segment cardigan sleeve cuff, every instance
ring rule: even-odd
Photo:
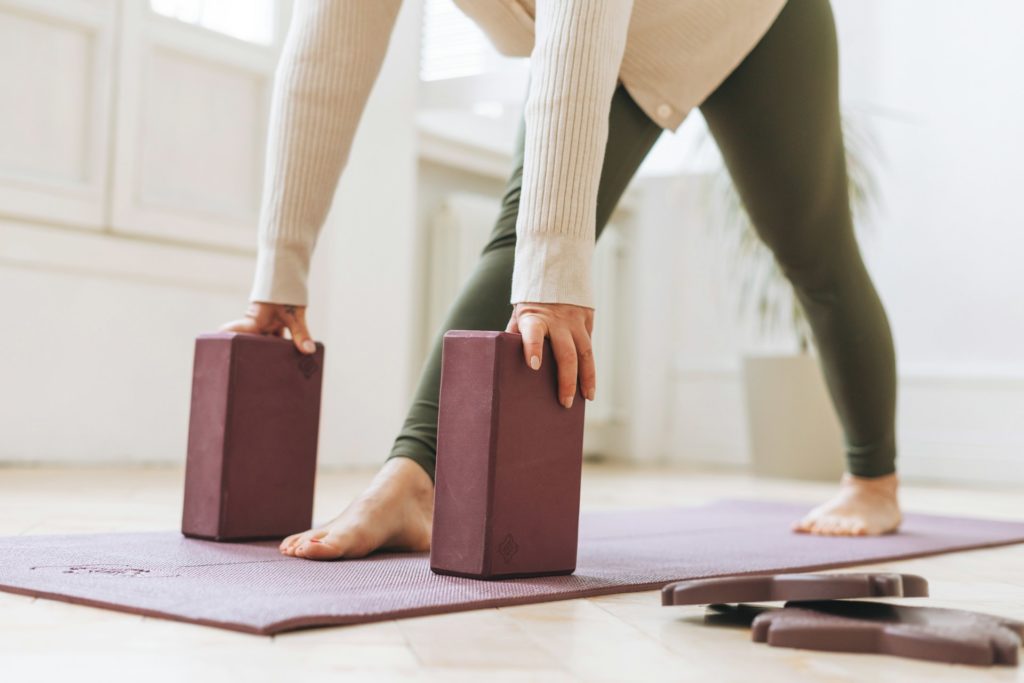
[[[271,246],[259,246],[253,286],[250,295],[250,301],[305,306],[308,300],[307,285],[309,265],[312,254],[308,246],[297,244],[279,244]]]
[[[539,303],[561,303],[594,308],[591,278],[591,265],[594,243],[590,237],[579,238],[550,233],[527,232],[519,236],[516,246],[511,295],[511,304],[526,302]]]

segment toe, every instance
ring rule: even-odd
[[[329,560],[344,558],[344,552],[337,548],[321,542],[317,542],[309,545],[306,551],[305,558],[315,560]]]
[[[810,533],[813,527],[815,520],[812,516],[808,515],[792,524],[792,530],[799,533]]]
[[[834,518],[830,516],[819,518],[812,527],[812,533],[820,535],[834,535],[835,531],[835,522]]]
[[[308,537],[308,532],[304,532],[292,540],[286,548],[286,550],[293,553],[297,547],[306,541]]]
[[[846,519],[843,517],[835,517],[832,521],[830,531],[831,529],[831,535],[841,536],[846,534]]]
[[[280,543],[279,548],[282,552],[284,552],[292,547],[298,540],[303,534],[301,533],[297,533],[291,535],[287,537]]]
[[[846,519],[844,530],[847,535],[854,536],[866,535],[867,524],[865,519],[859,516],[852,516]]]
[[[307,559],[318,560],[325,560],[338,559],[345,556],[344,547],[338,543],[338,539],[333,537],[323,540],[320,538],[310,538],[296,548],[296,552],[297,556]]]
[[[285,540],[290,541],[284,548],[283,552],[288,555],[292,556],[296,556],[300,547],[307,543],[319,533],[322,536],[325,532],[321,533],[318,529],[313,529],[294,535]]]
[[[837,523],[837,534],[849,536],[853,534],[853,530],[854,520],[851,518],[840,518]]]

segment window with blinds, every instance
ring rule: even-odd
[[[473,167],[479,172],[479,164],[492,164],[495,147],[505,154],[515,137],[528,81],[528,59],[502,56],[493,46],[486,34],[450,0],[422,0],[422,16],[417,119],[424,148],[430,147],[434,155],[447,163],[461,163],[467,148],[484,150],[484,161]],[[497,162],[499,175],[505,172],[506,161]],[[455,140],[456,147],[448,147]]]
[[[488,61],[492,61],[497,54],[481,30],[449,0],[425,0],[423,11],[423,27],[420,69],[420,76],[423,81],[433,81],[480,75],[486,71]]]

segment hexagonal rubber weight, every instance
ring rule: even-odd
[[[801,602],[793,606],[763,612],[753,619],[753,640],[774,646],[838,652],[873,653],[959,664],[1016,666],[1024,630],[1024,623],[985,614],[959,610],[851,601]]]
[[[929,594],[927,580],[918,575],[891,573],[841,573],[837,574],[788,574],[724,577],[683,581],[669,584],[662,589],[662,604],[666,606],[723,603],[822,600],[841,598],[891,597],[925,597]]]

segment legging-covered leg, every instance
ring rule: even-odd
[[[519,204],[523,157],[523,129],[521,124],[517,143],[514,170],[508,182],[496,225],[473,273],[459,294],[437,336],[420,378],[408,415],[388,458],[405,457],[414,460],[433,478],[434,474],[442,341],[443,333],[452,329],[483,330],[504,330],[511,315],[511,283],[516,237],[515,227]],[[599,189],[596,232],[599,236],[626,187],[642,161],[661,133],[661,128],[649,119],[635,103],[623,87],[619,86],[614,94],[609,115],[609,135]]]
[[[893,343],[886,315],[863,263],[853,231],[839,109],[837,44],[831,9],[827,0],[790,0],[766,36],[701,107],[751,219],[792,284],[811,325],[828,387],[846,435],[849,473],[862,477],[878,477],[895,472],[896,448],[894,426],[896,379]]]

